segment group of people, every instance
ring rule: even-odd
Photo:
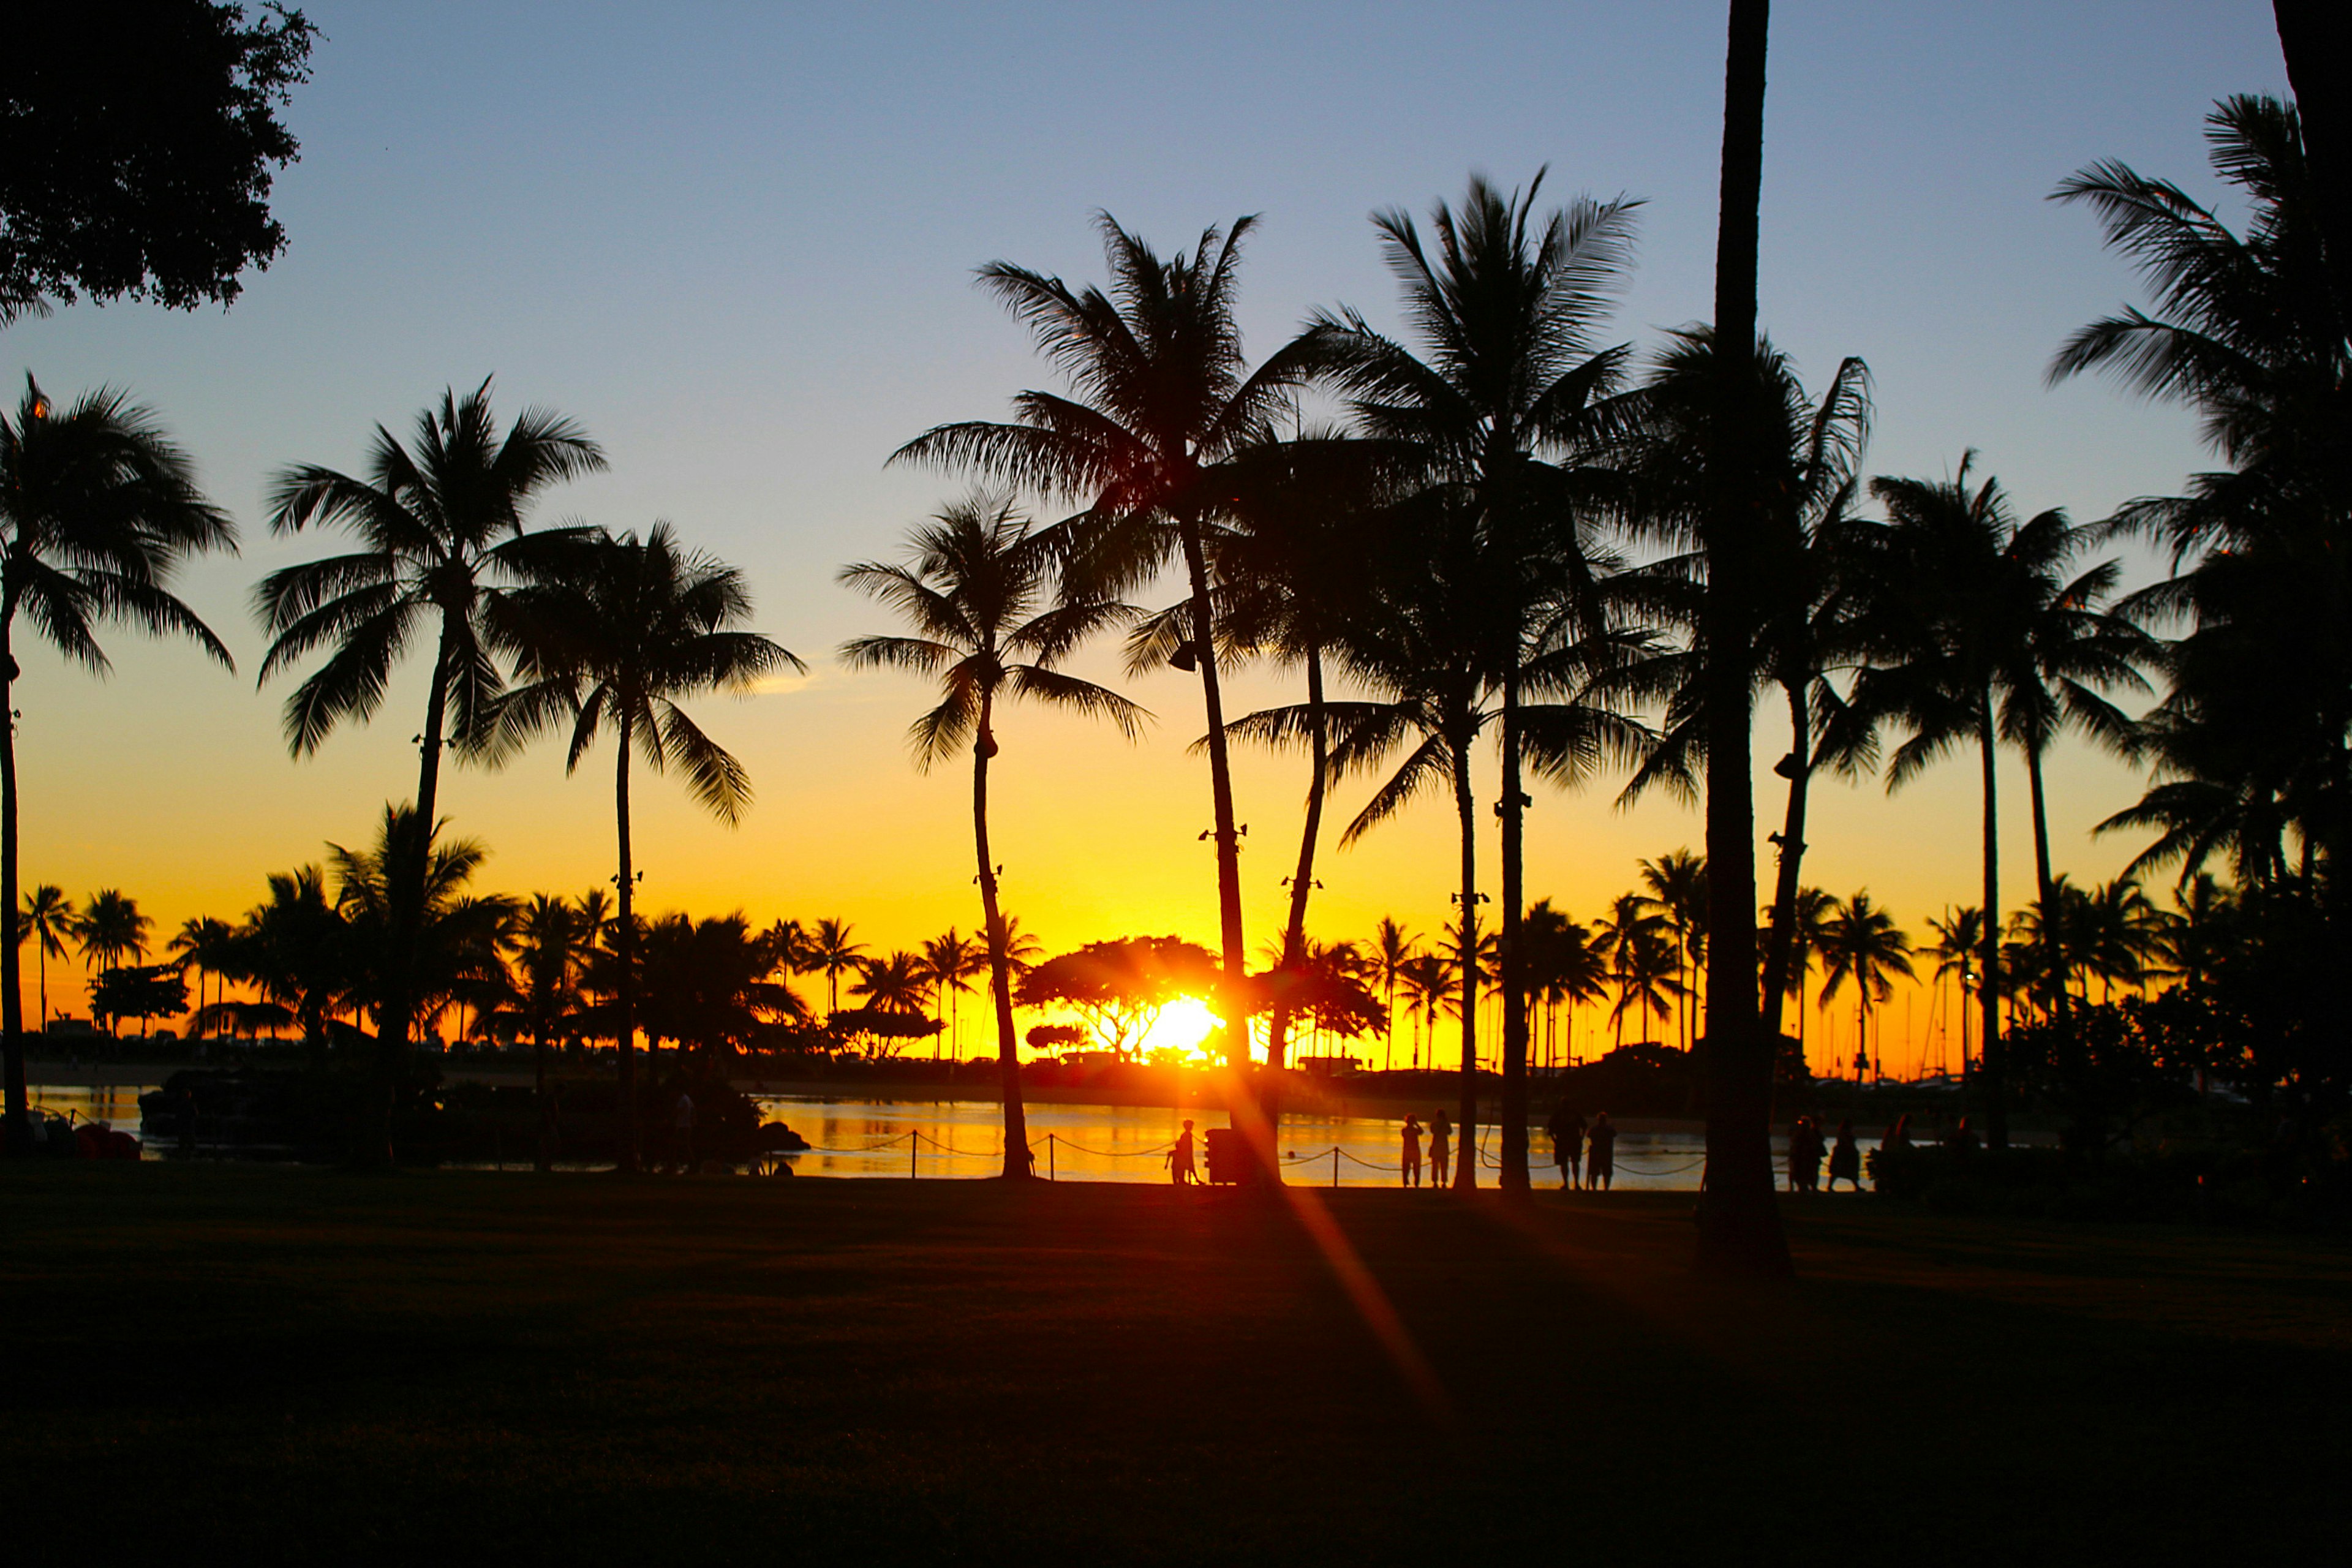
[[[1828,1159],[1827,1190],[1833,1192],[1839,1180],[1847,1180],[1852,1190],[1860,1191],[1860,1152],[1850,1118],[1840,1121],[1833,1144],[1825,1138],[1820,1118],[1810,1114],[1799,1116],[1790,1127],[1787,1147],[1789,1187],[1792,1193],[1808,1194],[1822,1190],[1823,1155]]]
[[[1429,1142],[1430,1186],[1442,1189],[1449,1184],[1454,1128],[1443,1107],[1434,1111],[1425,1128],[1415,1114],[1408,1113],[1402,1129],[1402,1182],[1405,1187],[1420,1186],[1423,1165],[1423,1141],[1425,1130]]]
[[[1548,1125],[1563,1189],[1608,1190],[1613,1182],[1614,1146],[1619,1132],[1606,1111],[1598,1112],[1591,1123],[1564,1101],[1556,1106]]]

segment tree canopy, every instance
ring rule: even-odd
[[[249,20],[242,5],[205,0],[119,0],[106,6],[34,5],[10,17],[7,47],[0,51],[0,324],[54,301],[147,298],[173,310],[236,300],[246,268],[265,268],[285,249],[287,236],[268,209],[274,173],[297,159],[299,145],[278,115],[304,79],[316,29],[300,10],[268,3]]]

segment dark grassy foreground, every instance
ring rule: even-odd
[[[2352,1336],[2352,1257],[2336,1243],[1942,1220],[1830,1200],[1796,1221],[1804,1280],[1784,1289],[1709,1286],[1685,1273],[1687,1199],[1544,1199],[1527,1218],[1426,1193],[1320,1193],[1442,1379],[1457,1423],[1424,1413],[1287,1214],[1250,1199],[1150,1188],[408,1173],[379,1179],[301,1171],[79,1164],[0,1170],[0,1518],[12,1558],[360,1562],[781,1563],[830,1552],[885,1562],[1458,1561],[1499,1547],[1564,1562],[1801,1559],[2326,1560],[2341,1546]]]

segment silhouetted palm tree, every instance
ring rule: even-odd
[[[44,1031],[49,1017],[46,996],[46,969],[48,959],[68,957],[66,943],[76,928],[78,910],[58,885],[42,883],[25,895],[17,926],[19,944],[27,935],[37,942],[40,1023]]]
[[[1824,1006],[1849,982],[1854,986],[1857,998],[1857,1063],[1877,1060],[1869,1051],[1869,1022],[1873,1006],[1892,995],[1891,975],[1912,976],[1910,941],[1887,912],[1874,906],[1865,889],[1846,900],[1826,921],[1822,937],[1826,975],[1822,998]],[[1873,1069],[1883,1072],[1883,1063]]]
[[[1207,533],[1219,506],[1217,467],[1288,402],[1299,368],[1289,351],[1247,372],[1234,310],[1240,247],[1255,220],[1238,218],[1228,232],[1205,229],[1194,252],[1163,258],[1105,213],[1097,217],[1111,284],[1075,289],[1062,280],[1000,260],[981,268],[980,279],[1031,331],[1040,352],[1064,374],[1073,395],[1028,390],[1015,399],[1016,423],[970,422],[939,426],[906,445],[892,458],[971,468],[1011,484],[1079,500],[1087,509],[1055,530],[1057,545],[1084,595],[1112,601],[1141,585],[1173,558],[1181,561],[1192,605],[1192,635],[1171,663],[1197,671],[1202,684],[1218,872],[1220,920],[1228,1063],[1246,1069],[1249,1036],[1239,1010],[1247,978],[1238,853],[1213,612]]]
[[[1969,1049],[1968,992],[1975,983],[1984,946],[1982,933],[1983,910],[1971,905],[1948,910],[1943,918],[1929,916],[1927,922],[1936,940],[1925,951],[1938,961],[1934,976],[1939,984],[1948,976],[1958,975],[1962,990],[1960,1013],[1963,1028],[1961,1046],[1961,1070],[1965,1077]]]
[[[824,918],[804,931],[804,942],[794,962],[803,973],[824,973],[827,984],[827,1013],[839,1011],[839,975],[856,971],[865,952],[864,945],[852,940],[853,925],[845,920]]]
[[[1638,862],[1642,885],[1673,932],[1677,958],[1677,994],[1686,1000],[1696,996],[1696,968],[1703,956],[1707,890],[1705,858],[1685,848],[1672,851],[1654,861],[1645,859]],[[1681,1016],[1686,1050],[1695,1042],[1690,1006],[1683,1007]]]
[[[306,463],[279,471],[269,496],[271,531],[289,534],[314,525],[339,527],[355,536],[357,551],[273,572],[256,589],[256,608],[273,640],[260,669],[262,682],[323,647],[329,656],[287,700],[283,728],[296,757],[314,752],[339,721],[369,720],[382,701],[395,664],[420,635],[434,638],[415,807],[420,823],[438,824],[437,772],[452,723],[462,750],[485,745],[500,679],[491,653],[488,615],[500,584],[519,582],[541,564],[548,552],[578,541],[581,530],[525,533],[524,512],[537,495],[562,480],[605,467],[602,451],[573,423],[547,410],[528,407],[500,437],[485,382],[461,401],[453,391],[418,416],[413,445],[405,447],[381,426],[360,476]],[[408,1022],[396,978],[412,927],[404,906],[390,910],[395,984],[389,997],[383,1047],[394,1057],[405,1049]],[[404,874],[408,884],[421,889],[422,866]]]
[[[709,690],[749,694],[759,679],[780,670],[805,668],[792,653],[761,634],[739,628],[751,608],[741,573],[703,553],[682,549],[667,523],[656,523],[646,536],[596,534],[541,563],[532,582],[509,595],[493,616],[493,637],[515,660],[519,685],[498,703],[499,742],[513,745],[552,727],[568,729],[567,772],[573,771],[601,731],[614,734],[617,855],[615,924],[615,1026],[625,1122],[624,1163],[635,1169],[638,1152],[634,1045],[635,883],[629,779],[632,752],[657,773],[677,764],[694,798],[723,822],[733,825],[751,803],[751,779],[737,759],[708,737],[678,704],[679,698]]]
[[[1572,1056],[1575,1004],[1604,999],[1606,970],[1591,931],[1552,906],[1549,898],[1530,906],[1525,923],[1528,951],[1530,995],[1546,1003],[1548,1057],[1559,1054],[1550,1048],[1552,1033],[1549,1018],[1552,1010],[1563,1003],[1569,1007],[1568,1034]]]
[[[867,1005],[878,1010],[920,1016],[926,1012],[930,993],[920,954],[901,950],[862,963],[852,987],[853,994],[865,998]]]
[[[530,1033],[533,1045],[534,1096],[539,1110],[534,1165],[541,1172],[551,1169],[553,1154],[547,1079],[549,1037],[561,1018],[578,1005],[577,976],[591,932],[580,909],[559,894],[534,893],[519,912],[509,941],[520,981],[520,1022]]]
[[[5,1072],[5,1126],[0,1128],[0,1153],[20,1151],[28,1136],[20,970],[19,808],[16,752],[18,665],[12,650],[20,622],[85,670],[102,675],[111,668],[96,637],[100,623],[123,619],[149,632],[185,635],[225,667],[234,667],[226,647],[167,586],[190,554],[235,548],[235,526],[195,487],[192,465],[143,409],[128,405],[121,394],[100,390],[62,408],[53,405],[29,375],[14,417],[0,411],[0,908],[8,922],[7,963],[0,968],[0,1072]]]
[[[329,843],[337,908],[349,931],[349,1002],[374,1016],[380,1043],[396,1009],[408,1007],[426,1031],[436,1034],[439,1021],[452,1008],[478,1015],[514,998],[503,954],[517,906],[504,895],[472,895],[464,890],[488,858],[487,847],[471,838],[444,839],[437,827],[431,833],[405,803],[386,805],[373,842],[357,848]],[[405,962],[394,959],[390,942],[396,921],[411,920],[412,944]],[[425,868],[422,900],[411,909],[407,877],[419,863]]]
[[[1376,442],[1410,456],[1423,480],[1452,499],[1437,515],[1455,521],[1462,586],[1475,581],[1475,667],[1496,689],[1501,753],[1501,979],[1504,994],[1501,1183],[1507,1191],[1527,1192],[1527,993],[1518,929],[1523,909],[1523,755],[1537,750],[1555,778],[1579,772],[1607,729],[1586,722],[1530,747],[1524,702],[1579,683],[1531,676],[1531,668],[1565,647],[1591,650],[1606,623],[1596,582],[1615,564],[1596,534],[1601,515],[1584,464],[1603,451],[1613,427],[1601,408],[1622,374],[1628,350],[1599,347],[1594,337],[1629,267],[1632,201],[1581,201],[1537,219],[1541,172],[1524,193],[1505,193],[1475,175],[1459,209],[1440,201],[1432,213],[1433,252],[1409,215],[1391,209],[1374,217],[1420,353],[1382,337],[1354,311],[1318,312],[1299,342],[1319,375],[1346,395],[1355,423]]]
[[[136,900],[115,889],[102,889],[86,897],[75,926],[75,937],[82,952],[86,968],[110,969],[146,955],[152,920],[140,910]]]
[[[2342,458],[2349,424],[2342,391],[2352,362],[2352,332],[2329,286],[2328,205],[2315,180],[2297,110],[2275,99],[2242,96],[2221,100],[2206,122],[2215,173],[2244,193],[2252,218],[2240,234],[2178,188],[2110,160],[2063,181],[2054,197],[2092,205],[2111,246],[2135,261],[2157,300],[2150,311],[2130,307],[2074,332],[2052,363],[2051,379],[2104,370],[2137,392],[2194,407],[2224,468],[2193,477],[2186,495],[2134,500],[2113,521],[2168,549],[2175,576],[2125,601],[2125,608],[2191,619],[2188,633],[2166,658],[2169,689],[2142,733],[2158,776],[2138,805],[2108,819],[2100,829],[2153,829],[2158,836],[2131,869],[2179,864],[2189,873],[2224,855],[2242,886],[2255,887],[2340,852],[2352,827],[2352,644],[2338,634],[2352,617],[2352,474]]]
[[[223,977],[222,964],[226,961],[235,930],[226,922],[213,917],[192,917],[184,921],[167,946],[167,951],[180,954],[180,964],[200,972],[197,999],[200,1013],[205,1004],[201,973],[209,973],[214,978],[216,992]],[[197,1037],[203,1033],[191,1026],[190,1037]]]
[[[262,999],[257,1003],[218,1002],[209,1013],[201,1009],[190,1027],[200,1030],[217,1024],[233,1029],[275,1028],[284,1022],[295,1023],[313,1063],[324,1059],[331,1018],[353,986],[354,942],[344,916],[328,895],[324,870],[314,865],[268,877],[268,900],[252,909],[237,927],[221,963],[224,975],[252,986]]]
[[[1396,993],[1407,963],[1419,951],[1419,937],[1410,934],[1394,918],[1384,916],[1379,921],[1369,951],[1382,991],[1389,1016],[1383,1070],[1392,1070]]]
[[[1423,952],[1408,959],[1401,970],[1401,979],[1416,1016],[1413,1068],[1421,1069],[1423,1039],[1427,1039],[1433,1068],[1434,1064],[1434,1032],[1437,1009],[1453,993],[1456,970],[1440,954]]]
[[[1051,603],[1052,562],[1026,521],[1004,501],[973,499],[951,507],[912,534],[908,564],[859,563],[844,569],[841,579],[895,608],[915,630],[912,637],[865,637],[844,645],[843,658],[854,666],[895,668],[940,678],[945,689],[939,703],[916,721],[908,734],[918,765],[925,768],[970,744],[973,757],[973,833],[997,1025],[999,1073],[1005,1126],[1005,1177],[1029,1175],[1024,1110],[1020,1093],[1010,968],[1000,938],[1005,933],[988,818],[989,763],[999,749],[995,734],[997,701],[1024,698],[1107,720],[1131,740],[1150,715],[1120,695],[1055,668],[1087,637],[1125,617],[1129,609],[1115,600],[1078,593]]]
[[[970,980],[991,972],[984,943],[963,937],[952,925],[943,935],[923,942],[920,952],[924,977],[934,999],[935,1018],[945,1029],[950,1025],[956,995],[971,991]]]
[[[1857,730],[1891,722],[1907,733],[1887,770],[1887,788],[1896,790],[1952,751],[1973,744],[1979,754],[1982,809],[1983,983],[1979,993],[1982,1074],[1988,1100],[1988,1142],[2007,1145],[2007,1096],[1999,1016],[1998,746],[2001,736],[2046,735],[2048,689],[2034,651],[2033,629],[2067,588],[2062,572],[2083,537],[2056,509],[2018,523],[1997,479],[1972,484],[1973,452],[1948,480],[1875,479],[1871,492],[1888,510],[1865,633],[1874,662],[1855,678],[1852,706]]]

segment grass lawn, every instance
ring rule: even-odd
[[[77,1555],[270,1562],[796,1563],[822,1552],[887,1562],[1460,1562],[1504,1549],[1565,1563],[1705,1560],[2336,1560],[2347,1515],[2346,1419],[2352,1389],[2352,1250],[2332,1241],[1945,1220],[1832,1198],[1791,1216],[1803,1278],[1793,1287],[1725,1287],[1689,1275],[1687,1198],[1544,1194],[1528,1214],[1428,1193],[1317,1192],[1435,1379],[1436,1407],[1407,1380],[1290,1210],[1241,1196],[1134,1186],[401,1173],[89,1163],[0,1168],[0,1522],[14,1563]]]

